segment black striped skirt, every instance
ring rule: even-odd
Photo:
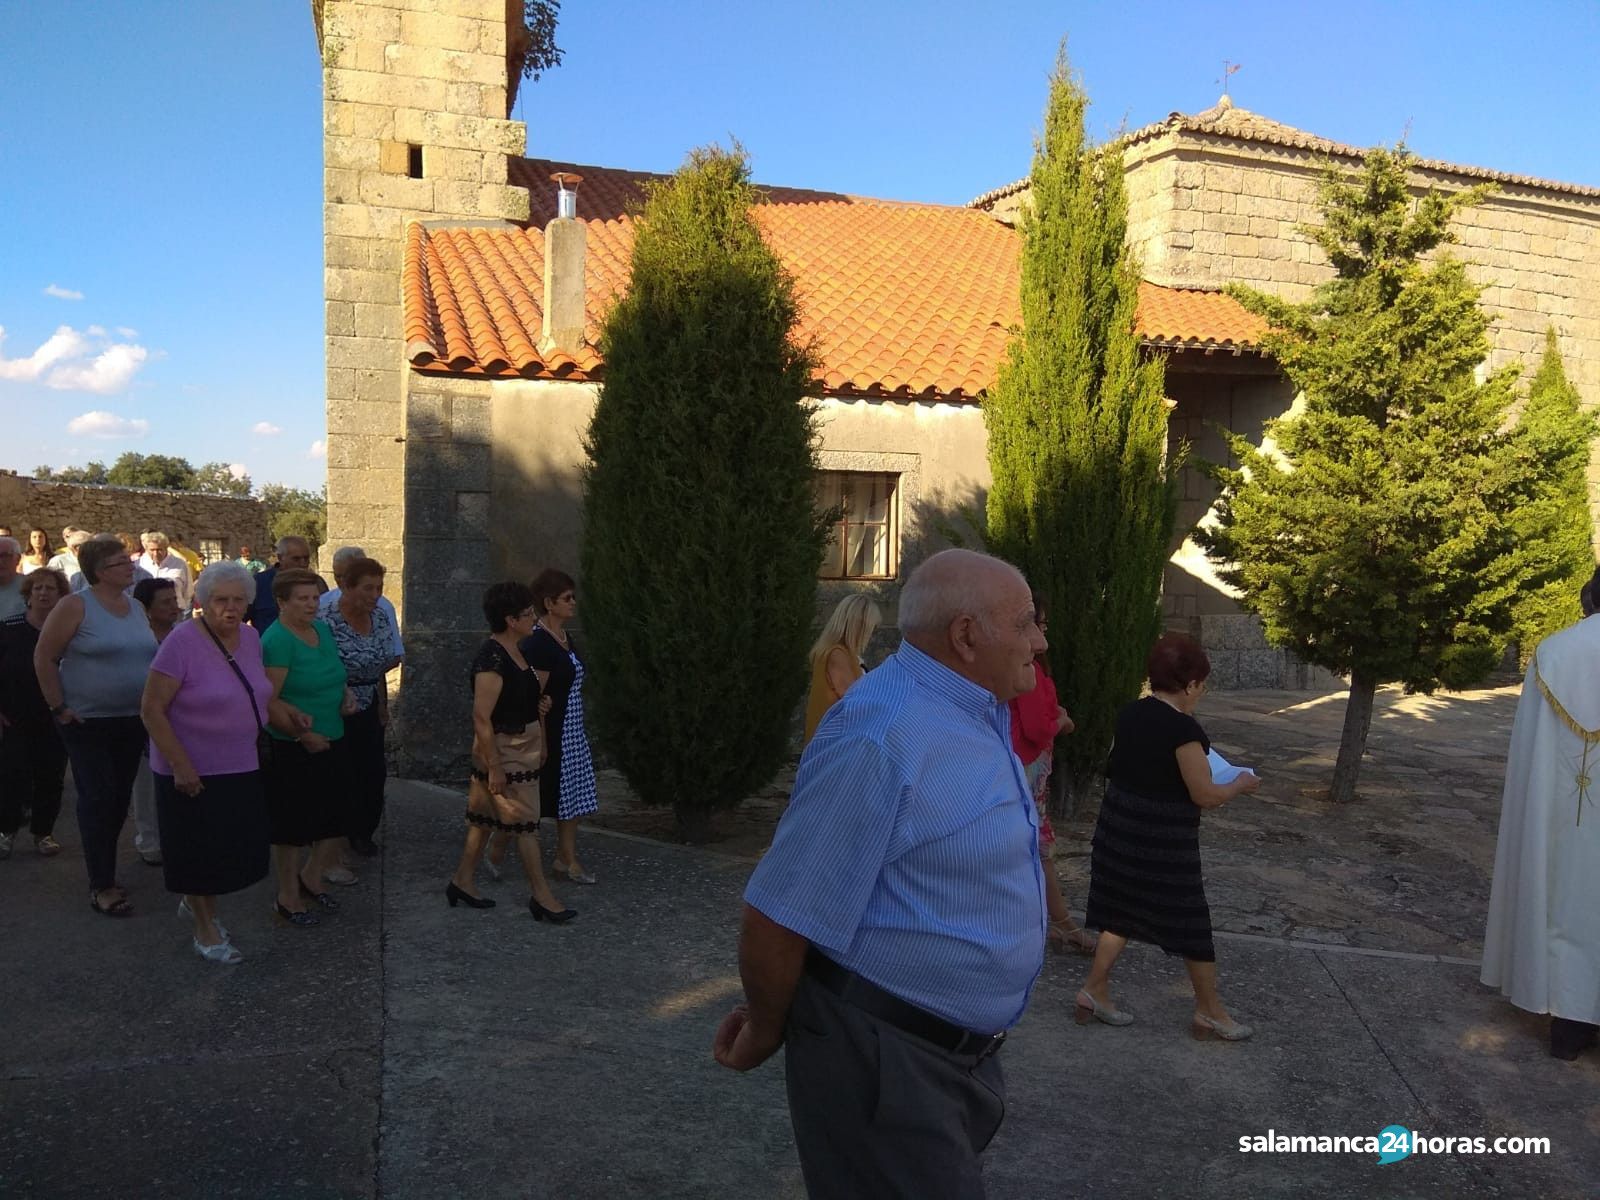
[[[1198,837],[1200,810],[1188,800],[1150,799],[1108,783],[1092,843],[1091,876],[1085,924],[1089,927],[1158,946],[1168,953],[1203,962],[1215,962],[1211,919],[1204,888]]]

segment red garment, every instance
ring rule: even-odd
[[[1010,701],[1011,733],[1012,748],[1024,766],[1031,764],[1051,747],[1055,739],[1059,704],[1056,690],[1052,680],[1038,660],[1033,663],[1036,682],[1033,690]]]

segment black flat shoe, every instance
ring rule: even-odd
[[[577,916],[577,910],[566,908],[556,911],[545,909],[535,897],[530,897],[529,909],[536,921],[547,921],[558,924],[569,922]]]
[[[338,911],[339,907],[339,902],[326,892],[315,892],[301,880],[299,884],[301,896],[316,902],[321,908],[330,913]]]
[[[313,927],[319,924],[320,920],[315,914],[308,912],[297,912],[289,910],[280,903],[274,902],[274,916],[277,923],[281,925],[288,924],[303,928]]]
[[[445,894],[450,905],[453,909],[458,903],[464,903],[473,909],[486,909],[495,907],[497,902],[493,898],[476,897],[471,895],[458,887],[452,881],[447,886]]]
[[[1566,1061],[1573,1061],[1584,1051],[1595,1046],[1600,1039],[1600,1028],[1593,1024],[1553,1016],[1550,1031],[1550,1052],[1553,1057]]]

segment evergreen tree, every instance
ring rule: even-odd
[[[593,712],[600,743],[645,803],[674,806],[681,835],[695,842],[708,837],[710,813],[731,806],[770,780],[786,755],[791,717],[803,693],[817,574],[827,533],[813,500],[817,434],[813,409],[805,400],[815,361],[793,338],[798,309],[791,280],[760,236],[749,210],[758,200],[743,153],[712,149],[694,151],[675,177],[652,188],[638,225],[628,289],[605,320],[599,343],[607,373],[588,434],[582,569]]]
[[[1578,594],[1595,569],[1587,477],[1590,445],[1597,432],[1596,416],[1581,409],[1579,394],[1566,378],[1554,328],[1547,330],[1546,349],[1529,389],[1527,403],[1517,429],[1525,453],[1536,463],[1549,484],[1545,492],[1517,513],[1518,543],[1529,549],[1542,548],[1550,557],[1551,582],[1522,594],[1515,610],[1514,631],[1524,663],[1541,639],[1581,618]]]
[[[1163,360],[1142,357],[1135,322],[1140,270],[1126,246],[1126,206],[1120,145],[1091,148],[1085,138],[1086,94],[1071,72],[1063,49],[1052,77],[1043,133],[1031,167],[1031,205],[1022,209],[1021,299],[1024,324],[984,405],[992,483],[987,502],[988,549],[1018,566],[1050,606],[1052,670],[1059,693],[1078,728],[1056,747],[1057,776],[1069,805],[1102,773],[1119,706],[1139,695],[1148,651],[1160,631],[1159,592],[1175,519],[1177,459],[1168,461]]]
[[[265,511],[269,535],[273,544],[285,536],[303,536],[310,544],[314,554],[319,546],[326,541],[326,486],[315,491],[294,488],[281,484],[268,484],[261,487],[259,497]]]
[[[1488,355],[1487,321],[1461,263],[1445,253],[1422,257],[1453,240],[1448,225],[1459,208],[1480,201],[1486,189],[1410,196],[1406,152],[1371,151],[1360,174],[1347,178],[1330,166],[1320,190],[1323,224],[1304,227],[1338,272],[1305,303],[1293,304],[1241,287],[1233,294],[1274,326],[1263,343],[1302,394],[1304,407],[1269,425],[1273,451],[1231,438],[1238,469],[1213,468],[1223,486],[1218,525],[1201,538],[1274,644],[1289,647],[1307,661],[1352,678],[1331,796],[1337,802],[1353,799],[1377,685],[1393,681],[1423,692],[1481,682],[1507,645],[1518,590],[1543,581],[1540,550],[1519,545],[1513,513],[1536,496],[1541,472],[1508,429],[1516,366],[1479,379],[1474,372]]]

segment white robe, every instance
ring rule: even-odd
[[[1519,1009],[1600,1024],[1600,618],[1599,614],[1546,638],[1538,647],[1526,677],[1515,720],[1508,760],[1481,975],[1482,982],[1499,988]]]

